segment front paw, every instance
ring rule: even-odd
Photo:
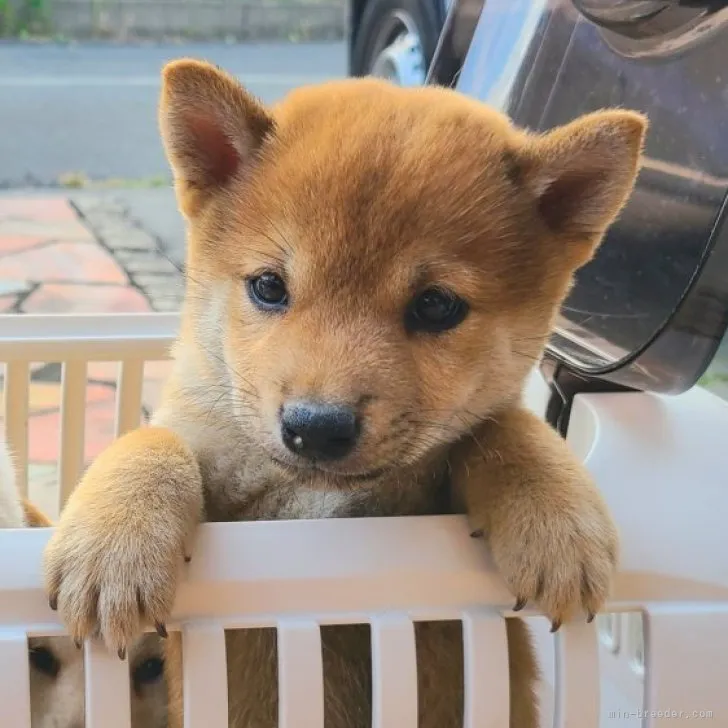
[[[175,433],[164,428],[148,427],[130,432],[117,440],[90,465],[81,482],[71,495],[44,555],[45,580],[51,608],[59,610],[67,629],[79,644],[82,639],[99,636],[123,658],[127,647],[146,625],[155,625],[161,636],[167,635],[164,623],[172,609],[186,544],[201,516],[203,506],[201,478],[196,458]]]
[[[618,556],[618,537],[616,528],[597,491],[590,486],[579,488],[578,494],[564,500],[547,498],[497,519],[491,518],[488,540],[496,565],[516,598],[515,611],[521,610],[531,602],[552,620],[552,631],[556,631],[562,623],[581,612],[591,621],[607,600]],[[485,520],[471,513],[471,522],[476,536],[482,533]]]
[[[45,554],[45,579],[51,607],[58,610],[70,634],[79,646],[83,639],[99,636],[123,659],[127,648],[139,634],[145,624],[156,625],[159,635],[166,636],[165,622],[172,609],[184,545],[172,543],[169,538],[145,537],[143,528],[135,529],[133,519],[96,518],[88,509],[76,509],[63,518],[48,544]]]

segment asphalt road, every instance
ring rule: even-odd
[[[324,44],[260,44],[238,45],[210,44],[140,45],[65,45],[0,44],[0,187],[11,188],[55,184],[62,175],[78,171],[93,179],[147,179],[169,175],[155,123],[160,69],[167,60],[187,56],[207,59],[238,75],[253,93],[269,103],[297,86],[346,75],[345,46],[340,43]]]

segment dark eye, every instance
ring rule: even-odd
[[[158,657],[153,657],[146,660],[134,669],[133,674],[134,683],[138,686],[151,684],[159,680],[163,673],[164,669],[164,662],[162,658]]]
[[[277,274],[270,272],[266,272],[258,276],[248,280],[248,290],[251,300],[260,308],[267,310],[280,310],[285,308],[288,303],[288,293],[284,281]]]
[[[409,306],[406,316],[406,323],[408,330],[436,333],[448,330],[456,327],[463,321],[468,311],[468,306],[466,302],[451,291],[435,288],[428,288],[416,296]]]
[[[29,653],[29,659],[31,664],[37,671],[54,678],[57,676],[60,670],[60,663],[54,655],[48,648],[42,647],[31,647]]]

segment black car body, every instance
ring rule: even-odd
[[[725,204],[728,187],[728,2],[678,2],[653,0],[454,0],[444,21],[439,43],[430,65],[427,82],[452,86],[505,112],[520,126],[541,132],[603,107],[622,107],[646,112],[650,122],[642,169],[633,196],[592,262],[583,268],[561,314],[558,328],[548,348],[544,369],[555,388],[552,419],[556,423],[574,391],[625,388],[677,394],[693,386],[713,362],[709,375],[719,386],[728,379],[728,354],[716,355],[728,324],[728,233]]]

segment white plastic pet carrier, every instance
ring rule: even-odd
[[[370,623],[373,643],[374,728],[416,728],[418,706],[413,621],[459,618],[465,626],[466,728],[507,728],[509,708],[505,622],[515,601],[491,565],[483,544],[469,537],[467,524],[458,517],[203,525],[169,628],[183,631],[186,728],[227,728],[224,629],[248,626],[276,626],[279,635],[280,725],[284,728],[323,727],[322,662],[319,625],[333,623]],[[552,638],[545,619],[531,614],[543,669],[542,724],[546,728],[672,727],[680,724],[728,726],[728,405],[702,390],[671,398],[639,393],[584,395],[575,399],[568,441],[593,472],[615,515],[622,537],[621,568],[608,612],[592,624],[570,622]],[[111,316],[0,316],[0,360],[5,361],[5,420],[8,439],[18,457],[23,484],[27,479],[29,370],[32,362],[60,362],[63,366],[59,497],[62,504],[83,469],[84,413],[87,363],[98,361],[121,362],[117,396],[117,433],[139,424],[144,362],[165,358],[177,325],[176,316],[149,314]],[[46,528],[0,532],[0,725],[4,728],[30,728],[28,636],[64,633],[42,590],[41,554],[50,534]],[[128,728],[130,720],[128,666],[94,643],[86,645],[86,728]],[[530,406],[543,413],[546,391],[535,374],[528,392]]]

